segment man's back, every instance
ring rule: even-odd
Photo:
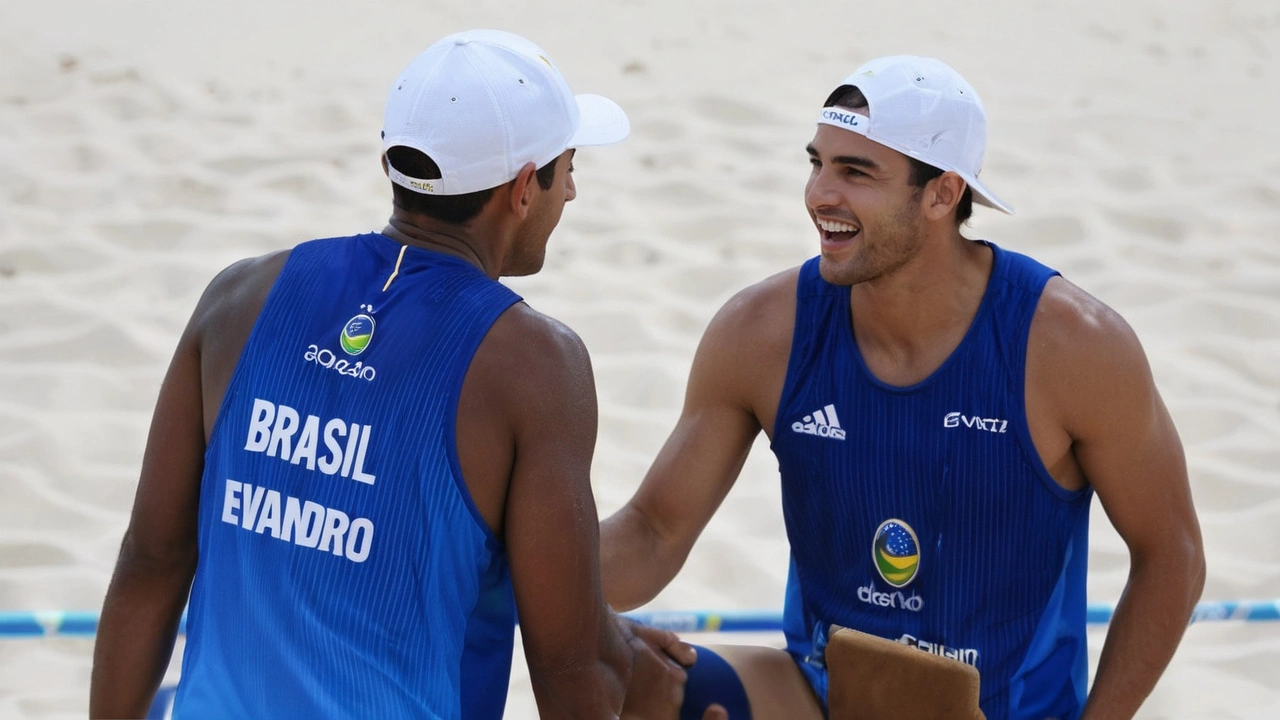
[[[462,260],[399,244],[383,235],[303,243],[291,253],[264,306],[231,380],[209,443],[200,501],[200,552],[202,567],[192,591],[188,642],[176,709],[191,715],[227,716],[269,712],[325,714],[339,708],[358,716],[458,716],[459,701],[480,703],[467,716],[500,717],[509,669],[514,610],[504,548],[481,518],[458,471],[453,438],[458,399],[472,355],[497,317],[519,297]]]
[[[602,96],[575,95],[542,48],[515,34],[478,28],[439,39],[407,66],[391,88],[384,117],[382,168],[392,183],[393,211],[382,234],[311,244],[235,264],[219,274],[205,291],[176,349],[156,404],[134,508],[106,598],[95,651],[89,715],[120,718],[144,712],[169,661],[180,618],[194,580],[187,688],[180,690],[179,708],[219,715],[498,716],[503,709],[516,607],[530,676],[542,716],[601,717],[668,703],[693,653],[670,632],[632,626],[603,604],[599,585],[597,519],[589,478],[597,417],[589,354],[573,331],[527,307],[496,278],[540,271],[551,232],[576,192],[570,165],[576,148],[619,142],[631,129],[624,110]]]

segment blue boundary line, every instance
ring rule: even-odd
[[[755,611],[727,610],[723,611],[673,611],[629,612],[626,616],[642,623],[678,632],[777,632],[782,630],[782,616],[780,612],[767,610]],[[0,639],[60,636],[69,637],[91,637],[95,635],[99,617],[97,612],[81,611],[52,610],[48,611],[0,611]],[[1280,620],[1280,599],[1203,602],[1197,605],[1191,617],[1191,623],[1228,621],[1263,622]],[[1114,613],[1114,606],[1107,604],[1089,604],[1086,613],[1086,623],[1100,625],[1109,623]],[[185,632],[185,614],[178,631]]]

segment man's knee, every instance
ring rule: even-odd
[[[694,665],[687,669],[687,682],[679,720],[702,720],[707,709],[712,705],[720,705],[727,711],[729,720],[751,720],[751,710],[745,688],[737,673],[727,661],[713,650],[702,646],[696,646],[697,659]]]

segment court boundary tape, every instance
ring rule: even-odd
[[[693,611],[637,611],[623,614],[644,624],[681,633],[747,632],[779,632],[783,630],[782,613],[772,610],[697,610]],[[99,614],[91,611],[46,610],[42,611],[0,611],[0,639],[44,637],[91,637],[96,634]],[[1280,599],[1264,600],[1237,600],[1202,602],[1195,606],[1190,623],[1237,621],[1248,622],[1280,621]],[[1087,606],[1086,622],[1091,625],[1103,625],[1109,623],[1115,611],[1114,605],[1094,603]],[[185,614],[180,625],[180,632],[185,632]]]

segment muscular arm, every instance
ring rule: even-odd
[[[90,694],[90,717],[144,717],[169,663],[179,622],[197,563],[197,507],[208,428],[214,420],[232,370],[269,289],[287,254],[281,254],[241,262],[220,273],[206,290],[181,337],[160,390],[151,425],[132,513],[104,603],[95,645]]]
[[[144,717],[169,663],[178,624],[196,566],[196,512],[203,461],[204,442],[197,342],[190,326],[182,336],[163,384],[155,410],[130,523],[126,531],[104,604],[95,644],[90,697],[89,717]]]
[[[790,270],[751,287],[729,301],[709,324],[693,360],[683,408],[676,425],[631,501],[601,524],[602,572],[606,598],[618,609],[631,609],[647,603],[676,576],[698,537],[735,483],[759,430],[771,426],[785,375],[793,325],[796,273]]]
[[[464,395],[487,395],[508,427],[504,434],[511,446],[510,473],[503,524],[523,642],[535,696],[541,717],[615,717],[619,712],[632,668],[630,637],[604,603],[599,581],[598,520],[590,482],[590,469],[597,429],[597,412],[593,378],[586,348],[570,330],[520,304],[498,319],[483,344],[469,372]],[[464,447],[464,473],[482,463],[466,461],[470,450]],[[460,433],[460,443],[473,435]],[[469,486],[479,478],[468,477]]]
[[[1047,302],[1036,322],[1062,329],[1040,348],[1056,358],[1042,365],[1052,387],[1073,455],[1084,477],[1092,485],[1107,515],[1130,552],[1130,570],[1126,587],[1112,619],[1083,718],[1131,718],[1154,687],[1177,648],[1204,584],[1205,568],[1202,541],[1190,491],[1183,449],[1171,418],[1156,389],[1146,357],[1134,333],[1116,313],[1059,280],[1046,292]]]

